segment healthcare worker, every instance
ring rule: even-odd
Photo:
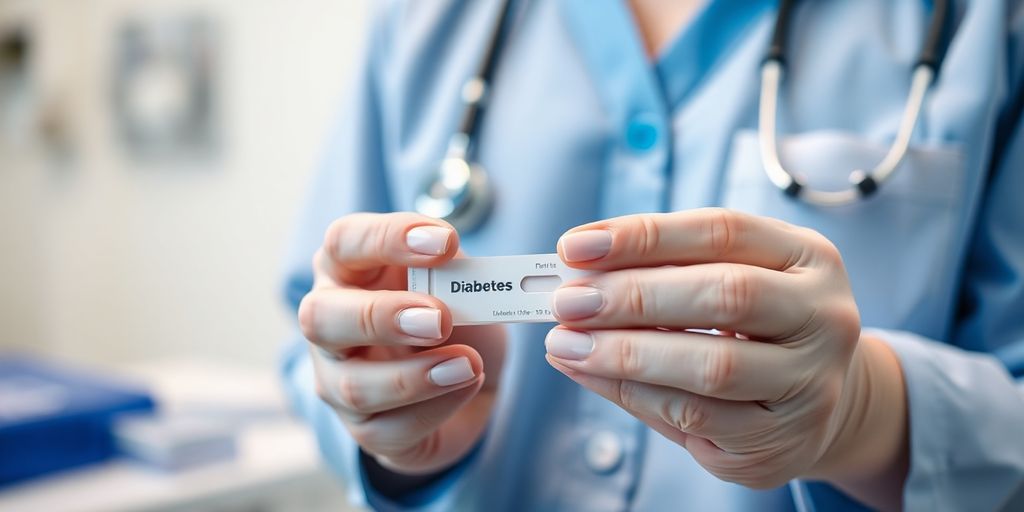
[[[785,194],[765,171],[772,149],[765,145],[764,59],[779,14],[776,1],[513,0],[505,28],[494,38],[502,0],[406,0],[377,5],[362,65],[305,208],[289,260],[287,295],[300,324],[282,366],[292,401],[315,430],[325,458],[343,478],[355,500],[386,510],[855,510],[861,508],[928,510],[1024,510],[1024,392],[1016,381],[1024,361],[1024,1],[992,0],[952,1],[940,33],[937,75],[928,85],[906,153],[887,181],[859,187],[857,200],[840,206],[812,204],[807,195]],[[854,169],[873,169],[897,140],[914,74],[938,1],[906,0],[797,1],[789,13],[784,52],[766,63],[784,64],[774,125],[779,159],[807,190],[844,190]],[[426,295],[405,291],[405,267],[431,267],[460,257],[555,252],[568,266],[605,271],[559,288],[552,303],[559,323],[453,327],[446,305]],[[487,187],[468,191],[487,211],[476,221],[452,215],[459,227],[415,211],[453,139],[486,174]],[[452,139],[474,99],[486,100],[470,137]],[[478,72],[493,38],[499,43],[487,83],[466,82]]]

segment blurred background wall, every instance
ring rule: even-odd
[[[366,0],[0,0],[0,37],[7,36],[7,72],[0,75],[0,123],[0,349],[16,348],[89,363],[187,356],[271,366],[293,323],[278,295],[283,249],[310,175],[320,157],[363,34]],[[214,140],[202,154],[175,155],[173,151],[139,158],[123,139],[114,107],[126,24],[164,20],[185,18],[203,19],[212,42],[209,113]],[[142,82],[140,103],[158,111],[164,103],[180,101],[181,90],[161,83],[159,70]],[[27,49],[10,38],[22,31]]]

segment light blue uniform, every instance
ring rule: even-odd
[[[1019,0],[954,1],[955,30],[941,74],[926,103],[906,162],[871,200],[840,208],[816,208],[785,199],[763,173],[756,142],[759,66],[775,16],[774,1],[716,0],[705,6],[651,65],[624,0],[519,0],[515,25],[499,60],[490,103],[479,130],[479,159],[490,172],[498,197],[489,221],[478,232],[462,235],[462,246],[471,256],[553,252],[558,235],[577,224],[618,215],[718,205],[781,219],[821,231],[841,249],[865,325],[894,346],[904,369],[909,397],[911,465],[904,498],[906,508],[921,510],[988,510],[1002,506],[1024,509],[1024,393],[1007,371],[1024,372],[1024,7]],[[435,484],[414,495],[388,498],[365,483],[356,447],[332,411],[317,400],[310,363],[299,333],[282,366],[294,406],[315,428],[326,460],[345,478],[355,498],[382,508],[521,510],[784,510],[815,505],[820,511],[858,508],[827,485],[801,482],[773,491],[753,491],[717,480],[701,469],[687,453],[616,407],[568,380],[545,363],[543,337],[551,325],[513,325],[499,401],[483,441],[470,457]],[[383,4],[374,20],[365,59],[309,198],[289,258],[286,294],[293,307],[311,285],[310,258],[331,221],[353,211],[411,210],[421,177],[433,172],[461,115],[460,88],[477,66],[499,4],[498,0],[413,0]],[[800,1],[793,20],[789,73],[782,86],[779,121],[783,161],[818,187],[842,187],[850,170],[872,167],[885,152],[896,131],[929,14],[929,3],[919,0]]]

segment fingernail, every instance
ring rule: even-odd
[[[547,336],[545,342],[546,349],[549,354],[557,358],[569,360],[581,360],[587,357],[593,350],[594,345],[593,338],[588,334],[567,329],[555,328],[550,331]]]
[[[429,370],[428,377],[433,383],[439,386],[448,386],[464,382],[471,379],[475,376],[471,365],[467,357],[462,356],[440,363]]]
[[[402,310],[398,315],[398,323],[400,330],[406,334],[420,338],[433,339],[441,338],[441,315],[440,310],[424,307],[415,307]]]
[[[587,318],[596,314],[603,305],[603,296],[600,290],[592,287],[575,286],[556,289],[553,295],[553,308],[556,316],[563,320],[575,320]]]
[[[414,252],[421,254],[434,256],[444,254],[447,250],[452,231],[451,229],[437,226],[419,226],[408,231],[406,235],[406,242],[408,247]]]
[[[562,237],[560,241],[565,259],[570,262],[578,262],[594,260],[604,257],[609,253],[612,243],[612,236],[610,232],[605,230],[590,230],[567,234]]]

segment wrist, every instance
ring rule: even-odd
[[[902,370],[898,358],[886,342],[875,337],[862,335],[851,361],[840,402],[833,417],[833,433],[831,442],[809,476],[822,479],[875,507],[886,508],[893,504],[898,506],[908,465],[908,439],[907,400]]]

